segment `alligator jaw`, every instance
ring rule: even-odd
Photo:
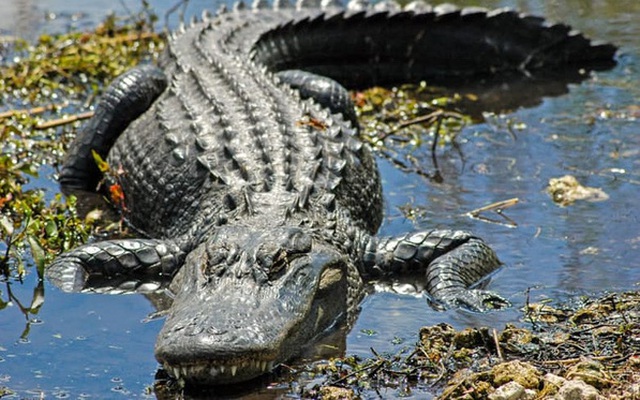
[[[213,382],[217,384],[231,384],[251,379],[269,372],[274,368],[275,364],[273,360],[266,360],[254,359],[236,362],[214,363],[175,365],[163,364],[163,368],[173,377],[179,381],[187,381],[194,384],[205,384]]]

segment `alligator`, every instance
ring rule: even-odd
[[[358,138],[359,128],[348,88],[419,81],[456,82],[512,76],[530,77],[545,71],[586,70],[614,62],[615,46],[591,41],[568,26],[506,9],[458,8],[448,5],[432,7],[418,1],[403,7],[388,2],[370,6],[355,0],[343,8],[332,1],[303,0],[295,8],[280,0],[271,5],[258,0],[250,8],[240,4],[212,15],[208,13],[171,34],[159,65],[138,66],[114,80],[95,107],[95,114],[78,132],[58,176],[62,187],[95,190],[102,177],[93,157],[95,152],[120,172],[110,175],[125,193],[121,213],[139,237],[91,242],[58,256],[47,270],[48,279],[65,291],[97,291],[100,285],[131,292],[166,290],[173,298],[155,346],[155,356],[168,374],[187,384],[213,385],[238,383],[252,379],[301,354],[303,348],[340,326],[350,326],[356,317],[366,284],[372,280],[406,276],[419,276],[433,304],[481,311],[509,306],[508,300],[476,284],[502,265],[495,253],[482,239],[466,231],[439,229],[413,232],[394,237],[376,236],[383,214],[381,182],[372,150]]]

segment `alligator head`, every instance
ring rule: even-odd
[[[223,227],[191,253],[172,284],[175,297],[164,326],[159,335],[155,349],[156,358],[170,374],[189,383],[202,384],[228,384],[250,379],[266,373],[274,366],[289,359],[303,347],[344,319],[353,300],[349,298],[351,281],[349,268],[354,268],[346,258],[329,245],[313,238],[311,233],[298,228],[279,228],[257,231],[247,227]]]

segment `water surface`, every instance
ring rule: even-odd
[[[373,294],[364,301],[361,315],[347,339],[347,353],[369,356],[371,346],[380,351],[397,351],[401,346],[415,342],[420,326],[444,322],[460,327],[486,325],[500,328],[519,319],[518,309],[525,303],[527,290],[531,301],[550,299],[558,301],[609,291],[636,290],[640,279],[640,215],[637,207],[640,196],[639,74],[640,32],[640,4],[636,1],[529,1],[508,0],[483,2],[492,6],[509,6],[569,23],[593,37],[611,41],[621,47],[615,69],[597,73],[582,83],[569,85],[567,95],[543,99],[538,106],[519,109],[502,116],[488,117],[486,122],[468,127],[459,137],[464,162],[456,151],[446,150],[438,153],[445,181],[438,185],[417,175],[402,172],[383,159],[378,160],[384,179],[386,216],[381,233],[390,235],[410,230],[443,227],[470,230],[484,238],[495,248],[506,267],[494,277],[489,288],[508,297],[515,305],[507,311],[479,315],[460,311],[437,312],[428,307],[424,297],[387,293]],[[37,397],[43,392],[47,398],[125,398],[153,396],[146,389],[153,384],[157,364],[153,357],[153,343],[163,321],[142,322],[154,309],[144,297],[65,294],[44,282],[45,301],[37,317],[28,323],[16,304],[0,312],[0,386],[5,385],[17,392],[17,397]],[[0,0],[0,33],[33,38],[38,31],[61,32],[71,29],[89,29],[111,11],[124,15],[139,8],[138,0],[108,1],[51,0],[29,1]],[[602,188],[610,197],[606,202],[579,202],[564,208],[556,206],[545,191],[548,179],[572,173],[585,185]],[[506,213],[517,224],[516,228],[469,219],[464,213],[484,205],[516,196],[521,202]],[[16,297],[28,305],[38,281],[33,273],[23,283],[10,285]],[[45,187],[51,196],[57,189],[50,168],[32,185]],[[213,2],[191,1],[187,13],[197,13],[204,7],[218,8]],[[174,3],[155,1],[150,4],[161,14]],[[407,206],[419,211],[417,219],[408,219],[401,210]],[[429,169],[430,156],[426,149],[422,158]]]

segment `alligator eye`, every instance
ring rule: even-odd
[[[342,280],[344,275],[344,271],[340,267],[334,266],[325,269],[322,273],[318,286],[318,292],[324,292],[333,287]]]
[[[267,273],[269,280],[273,281],[277,279],[284,274],[291,264],[291,262],[303,256],[306,253],[294,252],[290,252],[284,249],[280,249],[272,258],[272,261],[268,267],[268,271]]]
[[[280,249],[275,255],[272,259],[272,261],[268,267],[268,274],[269,280],[274,280],[285,271],[289,263],[290,259],[289,255],[287,253],[284,249]]]

